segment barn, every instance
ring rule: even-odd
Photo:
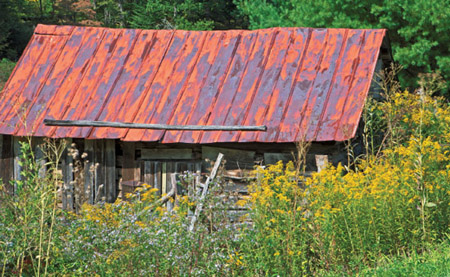
[[[364,104],[370,90],[375,88],[373,80],[374,72],[390,64],[392,59],[386,30],[354,29],[276,28],[257,30],[202,31],[118,29],[66,26],[38,25],[22,56],[1,93],[0,112],[0,176],[4,182],[20,177],[18,142],[28,135],[38,142],[45,138],[67,139],[88,154],[86,186],[90,188],[89,202],[93,202],[100,194],[110,203],[117,198],[124,182],[133,181],[147,182],[165,193],[170,173],[188,171],[208,172],[209,164],[206,159],[214,160],[219,152],[225,153],[227,176],[238,181],[257,164],[269,164],[281,160],[291,160],[298,141],[311,141],[308,170],[316,170],[315,157],[322,154],[333,164],[345,159],[344,141],[357,139]],[[47,126],[43,120],[87,121],[144,124],[219,126],[266,126],[266,131],[226,130],[189,130],[151,129],[79,126]],[[71,156],[65,155],[63,162],[64,185],[63,206],[69,209],[73,207],[73,177]],[[94,172],[88,169],[97,163]]]

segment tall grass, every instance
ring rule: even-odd
[[[57,206],[57,190],[61,185],[58,165],[64,148],[64,142],[59,143],[49,140],[43,145],[38,146],[45,154],[46,160],[51,161],[44,165],[47,174],[42,174],[42,162],[37,159],[33,150],[31,137],[20,143],[21,153],[19,164],[21,168],[21,178],[13,182],[15,189],[13,195],[7,192],[5,186],[1,186],[1,200],[0,222],[2,229],[0,236],[0,260],[2,264],[2,276],[6,274],[32,274],[38,276],[47,272],[54,241],[54,224],[59,210]]]

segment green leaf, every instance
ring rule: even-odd
[[[436,207],[437,205],[436,204],[431,202],[428,202],[424,205],[427,207]]]

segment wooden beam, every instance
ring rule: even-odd
[[[44,119],[44,124],[48,126],[67,126],[90,127],[106,127],[119,128],[142,129],[172,130],[185,130],[218,131],[222,130],[227,131],[266,131],[268,127],[264,126],[243,126],[239,125],[235,126],[211,125],[179,125],[157,124],[128,123],[116,122],[101,121],[79,120],[62,120]]]

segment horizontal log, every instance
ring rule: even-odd
[[[73,127],[73,126],[80,127],[104,127],[119,128],[142,129],[174,130],[207,131],[266,131],[268,127],[264,126],[241,126],[239,125],[235,126],[213,125],[179,125],[157,124],[128,123],[115,122],[101,121],[77,120],[62,120],[44,119],[44,124],[48,126],[66,126]]]

